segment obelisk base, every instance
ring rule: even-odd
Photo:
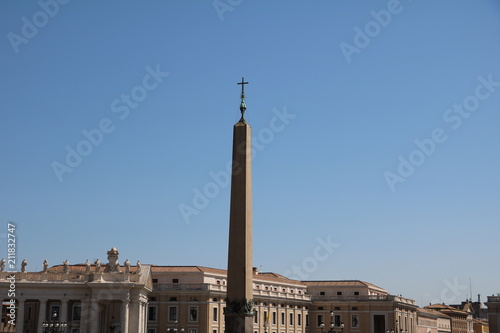
[[[229,314],[225,314],[225,333],[253,333],[253,328],[254,314],[243,314],[231,313]]]

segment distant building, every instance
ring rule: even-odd
[[[465,310],[461,310],[454,307],[442,304],[435,304],[424,307],[427,309],[435,310],[447,315],[451,318],[451,333],[474,333],[473,328],[473,321],[472,312],[469,307]]]
[[[489,333],[489,324],[487,320],[481,319],[473,319],[473,325],[474,333]]]
[[[303,281],[312,299],[312,304],[309,311],[310,323],[310,333],[333,331],[337,332],[368,333],[386,333],[387,331],[416,333],[417,307],[415,301],[399,296],[391,295],[384,289],[366,282],[355,280],[348,280],[344,281]]]
[[[422,308],[418,308],[417,333],[451,333],[451,318],[447,315],[435,310],[428,309]]]
[[[491,295],[493,296],[488,296],[488,300],[486,304],[488,308],[488,315],[489,329],[490,333],[500,333],[500,295],[495,296]]]

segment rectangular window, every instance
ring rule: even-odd
[[[297,316],[297,325],[300,326],[301,326],[301,316],[300,312]]]
[[[72,319],[72,320],[77,321],[79,321],[81,318],[81,305],[79,304],[75,304],[74,306],[73,304]]]
[[[218,309],[219,308],[215,307],[213,309],[213,321],[216,322],[218,321]]]
[[[254,317],[254,323],[257,324],[258,322],[258,312],[256,309]]]
[[[170,306],[169,309],[169,314],[168,321],[173,322],[177,321],[177,307],[175,306]]]
[[[152,283],[156,283],[154,284],[158,283],[158,279],[157,278],[153,278],[155,279],[152,279]]]
[[[339,315],[335,315],[334,322],[336,327],[340,327],[341,323],[341,316]]]
[[[292,326],[293,326],[293,313],[290,313],[289,316],[289,325]]]
[[[272,324],[275,325],[277,324],[277,313],[275,312],[273,312],[272,320]]]
[[[358,307],[352,307],[352,311],[358,311]]]
[[[358,296],[356,295],[360,295],[359,291],[355,291],[354,294],[354,295]]]
[[[217,329],[213,329],[212,333],[217,333]]]
[[[324,291],[320,291],[319,294],[320,295],[325,295],[325,292]]]
[[[309,327],[309,316],[310,315],[306,314],[306,327]]]
[[[179,279],[177,278],[173,278],[172,281],[172,283],[179,283]]]
[[[341,296],[342,294],[341,290],[340,292],[339,290],[337,293],[338,296]]]
[[[193,328],[190,328],[188,332],[189,333],[197,333],[197,329]]]
[[[148,330],[147,328],[147,333],[156,333],[156,329],[152,328],[154,329],[149,328]]]
[[[285,313],[283,312],[281,312],[281,325],[285,325]]]
[[[265,310],[263,314],[264,316],[264,320],[266,325],[267,325],[269,320],[268,316],[268,312],[266,311]]]
[[[157,307],[155,306],[149,306],[148,309],[148,321],[156,321],[157,319]]]
[[[50,313],[52,316],[55,312],[57,315],[57,320],[62,320],[59,318],[60,310],[60,306],[58,305],[53,305],[52,304]]]
[[[198,308],[196,307],[189,307],[189,320],[190,322],[194,322],[198,321]]]
[[[317,326],[319,327],[323,322],[323,315],[317,315]]]
[[[354,327],[359,327],[359,319],[358,315],[352,315],[351,318],[351,326]]]

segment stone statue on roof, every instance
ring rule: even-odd
[[[64,273],[69,273],[69,263],[68,259],[66,259],[63,264],[63,267]]]
[[[43,262],[43,273],[47,273],[48,267],[48,262],[46,258]]]
[[[140,274],[141,272],[141,265],[140,260],[138,260],[136,266],[137,267],[136,274]]]
[[[27,264],[28,264],[26,259],[23,259],[22,263],[21,264],[21,272],[25,273],[26,272],[26,268]]]
[[[0,262],[0,271],[4,271],[5,269],[6,261],[3,257]]]
[[[131,264],[128,258],[127,258],[125,262],[124,261],[125,273],[129,273],[130,271],[130,266]]]
[[[118,272],[119,270],[120,265],[118,259],[119,252],[118,251],[115,247],[112,247],[110,251],[107,252],[108,258],[108,263],[106,266],[105,272]]]
[[[99,271],[101,267],[101,263],[99,259],[96,259],[95,264],[94,262],[95,266],[95,272],[99,272]]]
[[[86,272],[86,274],[90,273],[90,271],[91,265],[89,260],[87,259],[85,264],[86,266],[85,274]]]

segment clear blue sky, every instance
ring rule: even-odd
[[[254,266],[294,278],[365,280],[424,304],[435,300],[454,304],[468,297],[471,280],[473,297],[500,292],[499,238],[500,196],[500,2],[492,0],[398,1],[236,1],[59,2],[1,1],[0,6],[0,109],[0,215],[4,227],[0,239],[6,257],[7,221],[17,223],[17,257],[27,259],[29,271],[40,270],[44,258],[52,265],[68,260],[73,264],[104,257],[112,245],[120,250],[120,263],[127,259],[161,265],[197,265],[226,268],[229,206],[229,188],[223,174],[231,157],[232,125],[239,119],[239,85],[242,75],[247,81],[247,120],[252,127],[256,146],[253,167]]]

